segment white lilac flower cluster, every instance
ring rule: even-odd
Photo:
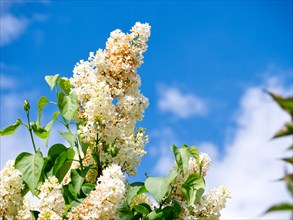
[[[23,198],[21,194],[21,192],[24,187],[24,185],[21,176],[21,172],[16,169],[15,170],[14,161],[10,160],[9,160],[1,171],[0,176],[0,219],[4,218],[9,219],[15,219],[18,213],[19,207],[23,206]]]
[[[102,176],[99,177],[97,181],[96,189],[90,192],[90,193],[85,199],[84,203],[72,209],[72,210],[68,215],[69,219],[74,220],[93,219],[108,220],[113,219],[117,219],[117,215],[116,210],[122,201],[125,196],[126,189],[124,180],[124,176],[121,170],[121,167],[115,164],[112,164],[104,170]]]
[[[182,208],[182,212],[180,214],[180,219],[189,220],[208,219],[215,220],[220,218],[220,212],[225,206],[227,199],[231,197],[230,191],[223,186],[222,186],[217,189],[213,189],[205,195],[200,199],[198,204],[189,206],[188,205],[182,194],[181,188],[181,184],[184,182],[184,178],[182,174],[177,177],[175,187],[174,193],[174,197],[179,201]],[[211,160],[207,153],[200,153],[199,164],[201,168],[201,175],[206,176],[208,170],[210,165]],[[197,160],[190,156],[189,162],[189,166],[187,171],[190,175],[190,173],[200,173],[200,169],[196,161]],[[177,164],[175,163],[172,169],[177,171]]]
[[[112,162],[122,165],[122,169],[131,175],[136,174],[135,165],[140,164],[140,158],[145,154],[144,147],[148,139],[145,133],[144,129],[135,130],[136,122],[143,118],[144,111],[148,104],[148,99],[141,94],[139,89],[141,81],[136,69],[143,63],[143,54],[147,48],[147,41],[150,35],[150,27],[148,23],[142,24],[138,22],[131,28],[131,33],[126,34],[119,30],[113,31],[107,41],[105,50],[99,49],[95,54],[91,52],[87,61],[82,60],[75,65],[73,77],[69,80],[74,87],[72,90],[76,92],[81,107],[78,116],[80,120],[85,122],[79,128],[79,134],[83,141],[92,145],[96,145],[100,153],[101,162]],[[118,154],[113,157],[106,151],[107,145],[114,145],[118,150]]]
[[[40,220],[47,219],[56,219],[58,215],[60,219],[62,219],[61,217],[64,213],[66,208],[64,199],[61,192],[62,186],[63,185],[59,184],[58,179],[54,176],[52,176],[45,180],[44,184],[42,185],[40,189],[41,191],[39,195],[40,201],[39,210],[40,208],[40,214],[38,219]]]

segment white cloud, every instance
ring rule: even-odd
[[[195,95],[190,93],[186,94],[182,93],[179,89],[165,86],[159,86],[158,90],[159,94],[159,97],[158,106],[160,110],[166,112],[170,112],[177,116],[181,118],[186,118],[197,115],[204,115],[207,113],[207,109],[205,104],[204,101]]]
[[[275,213],[262,216],[261,214],[272,205],[279,202],[290,201],[289,195],[283,182],[276,182],[274,181],[284,175],[284,164],[278,159],[285,156],[285,150],[293,141],[289,138],[270,140],[274,133],[282,126],[285,121],[289,120],[289,116],[284,112],[273,102],[269,96],[262,91],[263,88],[282,94],[290,94],[292,88],[286,89],[276,77],[270,77],[262,86],[247,88],[241,99],[240,106],[234,117],[236,124],[230,137],[225,138],[230,141],[224,144],[224,154],[220,155],[215,145],[210,142],[204,142],[198,146],[201,152],[209,153],[212,159],[212,164],[206,179],[207,185],[207,190],[222,185],[227,186],[232,192],[232,199],[228,201],[227,208],[222,211],[222,219],[289,219],[288,213]],[[173,159],[173,154],[162,153],[155,166],[155,173],[161,175],[166,175],[170,169],[169,165]],[[171,141],[176,140],[175,136],[170,127],[168,133],[161,135],[161,143],[168,142],[168,146],[172,145]],[[166,146],[163,151],[167,150]]]
[[[13,6],[13,5],[22,3],[26,3],[29,1],[16,1],[14,2],[5,2],[0,6],[2,7],[0,21],[0,46],[4,46],[9,44],[20,37],[26,30],[31,23],[34,22],[43,22],[47,20],[48,16],[44,14],[39,13],[35,13],[30,16],[32,17],[22,16],[17,16],[11,13],[10,10]],[[38,3],[44,3],[49,1],[41,1]]]
[[[285,113],[263,92],[261,87],[254,87],[247,90],[242,98],[236,121],[237,125],[235,129],[232,141],[225,146],[226,152],[223,159],[214,160],[207,178],[207,182],[209,186],[226,185],[232,192],[233,197],[222,214],[223,219],[256,219],[265,218],[285,219],[290,217],[285,213],[279,213],[261,216],[262,212],[275,203],[279,202],[290,201],[289,195],[286,193],[285,186],[282,182],[274,182],[273,180],[280,178],[283,174],[283,163],[277,160],[284,156],[285,148],[289,146],[292,141],[288,138],[272,141],[271,138],[276,131],[280,128],[285,121],[289,120],[289,116]],[[274,84],[268,85],[270,91],[280,92],[282,94],[287,93],[280,86],[275,79],[270,79],[269,82]]]
[[[1,46],[9,44],[11,42],[16,39],[24,32],[27,27],[29,23],[28,19],[27,19],[23,17],[17,17],[11,14],[8,13],[1,16],[0,25],[0,30],[1,28],[0,35],[0,44]]]

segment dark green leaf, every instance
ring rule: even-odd
[[[286,111],[292,116],[293,116],[293,97],[291,97],[285,98],[276,94],[270,92],[266,92],[279,104],[280,107]]]
[[[36,195],[36,191],[35,189],[39,181],[41,175],[44,162],[44,160],[41,152],[37,151],[35,154],[31,154],[26,152],[22,153],[16,158],[15,162],[15,166],[22,174],[22,178],[29,188],[34,195]]]
[[[293,133],[293,121],[290,121],[286,123],[283,127],[283,128],[278,131],[273,137],[273,138],[284,137],[282,136],[292,135]]]
[[[59,74],[57,74],[53,76],[45,76],[45,79],[48,84],[50,86],[51,92],[56,84],[57,80],[59,76]]]
[[[269,208],[265,213],[267,213],[277,211],[293,211],[293,205],[288,203],[281,203],[276,205],[275,205]]]
[[[68,96],[65,96],[64,93],[60,93],[58,97],[58,106],[63,117],[69,121],[72,119],[75,113],[79,106],[76,93],[75,92],[71,92]]]
[[[18,118],[14,124],[9,126],[5,128],[0,131],[0,136],[10,135],[14,133],[22,122],[20,119],[19,120]]]
[[[60,87],[65,94],[69,95],[70,91],[71,91],[71,87],[72,87],[68,78],[64,77],[63,77],[59,79],[58,82],[59,87]]]
[[[53,171],[53,175],[55,175],[57,179],[61,182],[67,173],[70,168],[74,158],[75,153],[73,149],[72,148],[68,148],[68,149],[60,154],[56,159],[54,163]]]
[[[288,163],[293,164],[293,158],[282,158],[282,160]]]
[[[62,153],[66,151],[67,151],[67,149],[64,145],[59,143],[60,144],[56,144],[52,145],[48,152],[48,155],[54,162],[58,156]]]
[[[49,103],[48,99],[44,96],[43,96],[39,99],[38,104],[38,116],[36,124],[39,125],[40,125],[41,117],[43,109],[45,106],[46,105]]]
[[[30,210],[30,211],[33,215],[35,219],[39,219],[38,218],[40,212],[35,210]]]
[[[59,132],[63,138],[65,138],[66,141],[73,147],[75,145],[76,137],[77,137],[76,135],[69,132],[60,132],[59,130]]]
[[[173,206],[174,212],[174,216],[177,217],[180,215],[181,211],[181,207],[179,203],[180,202],[178,202],[175,200],[173,200]]]
[[[85,177],[81,171],[77,169],[72,169],[71,172],[71,178],[72,184],[74,188],[74,191],[78,194],[76,195],[80,195],[82,185],[83,185]]]

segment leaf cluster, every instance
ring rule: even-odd
[[[273,137],[273,139],[279,138],[287,136],[291,136],[292,138],[293,132],[293,97],[286,97],[286,98],[276,94],[269,92],[267,92],[279,106],[280,108],[290,115],[291,120],[285,123],[281,129],[277,131]],[[267,209],[265,213],[273,212],[278,211],[287,211],[293,213],[293,204],[293,199],[289,202],[285,202],[274,205],[268,209]],[[280,177],[280,181],[284,181],[286,185],[291,198],[293,198],[293,173],[287,173],[287,171],[285,171],[285,175],[281,178]],[[281,160],[288,164],[292,167],[293,165],[293,142],[292,145],[288,147],[288,150],[292,152],[291,153],[292,157],[281,158]]]

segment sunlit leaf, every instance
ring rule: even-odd
[[[43,96],[39,99],[38,104],[38,117],[36,123],[38,125],[40,125],[41,117],[43,109],[49,102],[49,100],[44,96]]]
[[[283,128],[278,131],[273,137],[274,138],[276,138],[289,135],[293,135],[293,121],[290,121],[286,123],[283,127]]]
[[[59,77],[58,84],[59,86],[65,94],[69,95],[70,91],[71,91],[71,87],[72,87],[68,78],[64,77],[60,78]]]
[[[14,124],[9,126],[5,128],[0,131],[0,136],[10,135],[14,133],[18,128],[21,123],[22,125],[22,121],[19,119],[18,118]]]
[[[71,92],[68,96],[65,96],[64,93],[60,93],[58,97],[58,106],[63,117],[69,121],[72,119],[75,113],[79,106],[76,93],[75,92]]]
[[[45,79],[48,84],[50,87],[51,91],[52,91],[56,84],[58,77],[59,79],[59,74],[57,74],[53,76],[45,76]]]
[[[280,107],[286,111],[292,116],[293,116],[293,97],[291,97],[285,98],[279,95],[269,92],[267,92],[279,105]]]
[[[187,145],[184,145],[180,148],[178,148],[174,145],[173,144],[171,148],[174,154],[176,162],[179,168],[182,172],[184,174],[185,174],[188,168],[189,164],[190,153]]]
[[[35,189],[39,181],[41,174],[44,162],[44,160],[41,152],[37,151],[35,154],[31,154],[26,152],[24,152],[19,155],[18,156],[15,161],[15,166],[22,174],[22,178],[29,188],[34,195],[36,195],[36,191]]]

